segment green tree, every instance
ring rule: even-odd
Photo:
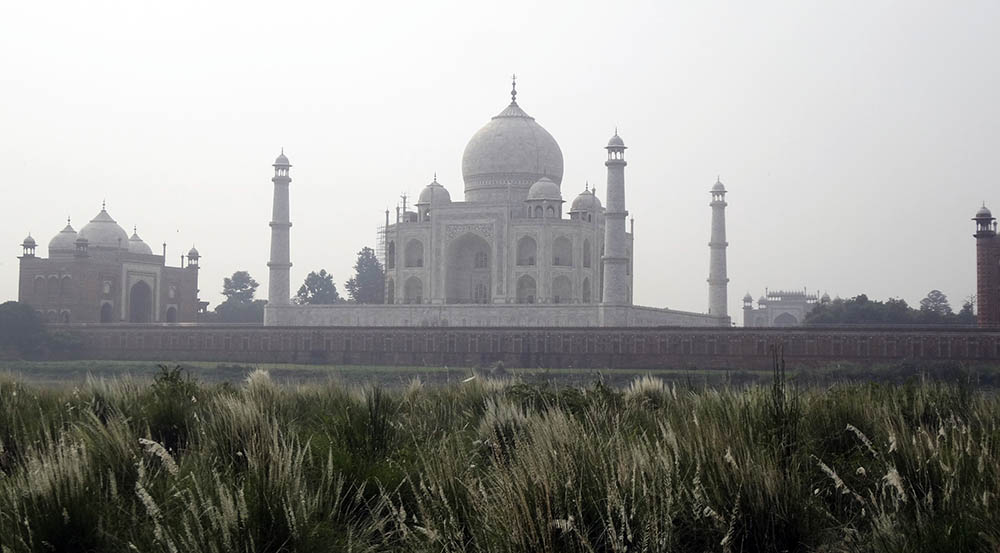
[[[377,258],[373,249],[368,247],[364,247],[359,251],[355,267],[356,275],[346,282],[345,286],[352,301],[356,303],[369,304],[380,304],[384,302],[385,275],[381,264]]]
[[[222,294],[227,298],[214,309],[220,322],[233,323],[262,323],[265,300],[254,300],[255,291],[259,285],[247,271],[235,271],[232,276],[224,279]]]
[[[315,305],[339,303],[341,299],[333,279],[332,274],[327,273],[325,269],[321,269],[318,273],[314,271],[309,273],[305,279],[304,283],[299,289],[294,299],[295,303],[302,305],[310,304]]]
[[[974,309],[975,300],[975,296],[971,296],[964,302],[961,309],[956,316],[956,319],[959,324],[968,325],[975,325],[977,321]]]
[[[224,279],[222,294],[226,297],[226,301],[234,301],[238,303],[252,303],[256,290],[259,285],[247,271],[235,271],[232,276]]]
[[[0,305],[0,350],[5,350],[23,355],[35,352],[47,342],[47,334],[43,320],[31,305],[14,301],[8,301]]]
[[[946,295],[940,291],[935,289],[930,291],[926,297],[920,301],[920,311],[925,312],[933,312],[943,317],[954,314]]]

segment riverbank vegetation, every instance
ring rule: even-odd
[[[641,377],[622,389],[596,382],[581,388],[482,378],[432,388],[415,380],[406,388],[351,387],[333,382],[296,387],[276,385],[265,371],[254,372],[241,385],[201,383],[181,369],[163,369],[151,383],[127,378],[93,379],[76,388],[43,388],[0,376],[0,545],[3,551],[508,551],[993,551],[1000,545],[1000,398],[970,386],[912,379],[904,385],[844,384],[830,387],[792,388],[779,372],[771,385],[709,387]]]

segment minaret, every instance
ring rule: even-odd
[[[626,164],[624,157],[625,144],[616,130],[606,147],[608,158],[606,162],[607,173],[605,224],[605,248],[603,276],[603,293],[602,304],[608,306],[623,306],[627,304],[627,288],[628,277],[626,269],[628,260],[626,253],[626,220],[628,213],[625,206],[624,171]],[[620,326],[626,323],[623,311],[614,316],[610,311],[606,311],[603,326]]]
[[[996,219],[992,217],[990,210],[984,205],[977,212],[973,219],[976,223],[976,234],[975,232],[977,255],[977,322],[980,327],[991,327],[1000,325],[1000,298],[997,291],[1000,284],[1000,268],[998,264],[1000,249],[998,245]]]
[[[268,304],[275,306],[288,305],[290,301],[290,280],[289,273],[290,267],[289,236],[291,224],[289,216],[289,185],[291,181],[289,174],[290,164],[282,149],[282,153],[278,157],[273,165],[276,173],[272,179],[274,187],[271,227],[271,243],[270,250]]]
[[[710,249],[710,262],[708,282],[709,286],[709,315],[722,318],[727,318],[727,287],[728,283],[726,259],[726,249],[728,245],[726,239],[725,216],[725,208],[727,204],[725,200],[726,189],[718,177],[710,192],[712,199],[710,204],[712,211]],[[728,321],[724,324],[728,327]]]

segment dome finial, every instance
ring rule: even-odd
[[[436,170],[434,173],[433,180],[435,182],[437,182],[436,174]]]
[[[512,89],[511,93],[512,103],[516,103],[516,97],[517,93],[516,88],[516,74],[512,74]]]
[[[585,182],[585,191],[589,191],[589,180],[588,180],[586,181]]]
[[[106,210],[106,199],[102,200],[102,211],[105,210]]]

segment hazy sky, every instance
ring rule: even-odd
[[[403,191],[414,195],[436,174],[455,200],[462,197],[461,156],[467,140],[509,102],[510,74],[518,73],[519,104],[558,140],[565,158],[563,197],[570,201],[589,179],[604,199],[604,147],[616,124],[627,144],[626,203],[636,220],[635,301],[645,305],[706,312],[711,185],[719,173],[728,189],[729,309],[739,321],[743,293],[762,294],[765,287],[818,289],[837,296],[901,297],[914,305],[933,287],[946,292],[955,307],[976,288],[972,216],[982,201],[1000,212],[1000,2],[526,2],[113,2],[7,2],[0,20],[0,162],[4,171],[0,299],[16,298],[19,244],[29,230],[44,247],[70,216],[78,230],[97,213],[104,198],[111,214],[130,234],[133,225],[157,253],[165,240],[171,265],[194,243],[202,253],[201,298],[217,304],[223,277],[246,268],[266,290],[273,161],[283,146],[292,163],[292,293],[309,270],[331,270],[342,293],[360,247],[375,244],[376,228]]]

